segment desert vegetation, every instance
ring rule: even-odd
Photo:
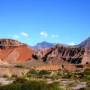
[[[3,86],[0,87],[0,90],[61,90],[59,87],[58,83],[54,83],[48,84],[46,82],[42,81],[30,81],[25,79],[19,78],[17,79],[13,82],[13,83],[9,85]]]
[[[17,64],[13,67],[19,68],[23,68],[26,67],[22,64]]]
[[[54,72],[50,71],[43,70],[39,71],[33,69],[31,70],[30,70],[24,75],[20,77],[16,76],[12,76],[9,78],[7,79],[12,80],[13,80],[13,82],[9,84],[6,85],[0,84],[0,90],[90,90],[90,69],[87,69],[82,72],[78,71],[77,72],[61,71]],[[3,77],[6,78],[8,77]]]

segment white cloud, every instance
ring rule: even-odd
[[[60,36],[57,34],[52,34],[51,37],[54,38],[58,38]]]
[[[73,42],[72,42],[68,44],[72,46],[75,45],[77,45]]]
[[[29,34],[25,32],[21,32],[20,34],[25,37],[29,37]]]
[[[44,37],[48,37],[48,33],[43,31],[39,33],[41,34],[40,35]]]

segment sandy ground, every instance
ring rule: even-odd
[[[0,77],[0,83],[1,85],[5,85],[9,84],[13,82],[13,80],[9,80],[6,78]]]

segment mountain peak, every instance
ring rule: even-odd
[[[54,46],[54,43],[50,43],[46,41],[41,41],[43,42],[38,43],[34,46],[32,47],[37,48],[50,48]]]
[[[79,47],[84,48],[90,49],[90,37],[87,38],[87,39],[82,42],[78,45]]]

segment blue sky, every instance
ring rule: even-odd
[[[0,0],[0,38],[12,38],[17,39],[28,44],[33,45],[38,42],[45,41],[56,43],[74,44],[74,43],[77,44],[81,42],[83,40],[90,36],[90,0]]]

